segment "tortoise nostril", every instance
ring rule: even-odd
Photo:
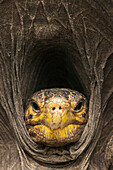
[[[56,107],[52,107],[52,110],[55,111],[56,109]],[[63,108],[60,106],[57,108],[60,110]]]
[[[52,110],[55,110],[57,108],[53,107]]]
[[[61,110],[62,109],[60,105],[59,109]]]

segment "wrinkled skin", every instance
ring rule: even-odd
[[[58,169],[60,166],[62,169],[91,170],[113,169],[113,2],[104,0],[94,0],[76,1],[70,0],[54,1],[44,0],[40,1],[22,0],[1,0],[0,3],[0,168],[4,170],[7,169],[23,169],[27,170],[44,169]],[[73,89],[79,91],[85,95],[89,102],[89,116],[87,124],[78,142],[58,148],[52,148],[38,144],[32,141],[26,128],[24,120],[24,113],[26,106],[27,99],[35,92],[39,90],[52,87],[63,87]]]

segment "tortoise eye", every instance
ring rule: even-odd
[[[32,102],[32,106],[33,110],[37,112],[40,111],[40,107],[34,102]]]
[[[80,111],[83,107],[83,101],[79,103],[74,109],[74,111]]]

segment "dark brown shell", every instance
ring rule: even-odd
[[[1,0],[0,3],[0,169],[19,169],[33,170],[38,169],[52,169],[59,166],[65,169],[92,170],[96,169],[100,170],[107,169],[113,169],[113,2],[110,0],[83,0],[75,1],[71,0],[65,1],[53,1],[45,0],[41,1],[35,0],[34,1],[28,0]],[[79,142],[64,148],[55,149],[35,144],[29,137],[24,122],[24,107],[28,98],[36,91],[53,87],[60,87],[71,88],[81,92],[89,99],[89,121]]]

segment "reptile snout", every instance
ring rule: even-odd
[[[47,101],[49,102],[45,105],[46,109],[46,113],[47,119],[45,120],[45,124],[52,130],[60,128],[62,129],[65,125],[65,121],[62,121],[64,117],[68,116],[67,115],[67,111],[69,110],[69,105],[65,99],[62,100],[60,97],[55,97],[57,98],[52,99],[52,101]]]

